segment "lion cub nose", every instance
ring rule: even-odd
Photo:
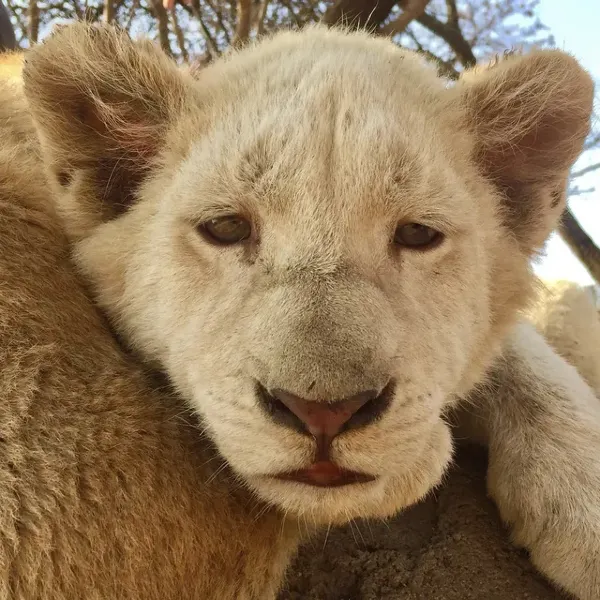
[[[383,413],[389,403],[389,384],[380,395],[376,390],[367,390],[350,397],[333,402],[322,402],[307,400],[281,389],[274,389],[266,394],[261,394],[268,404],[268,411],[274,419],[282,424],[305,430],[316,438],[326,438],[330,440],[343,431],[364,426],[372,422]]]

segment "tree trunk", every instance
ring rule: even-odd
[[[600,250],[595,244],[588,234],[582,228],[569,209],[565,210],[559,232],[562,238],[572,251],[585,267],[596,283],[600,284]]]
[[[0,1],[0,52],[4,52],[14,50],[18,47],[13,27],[10,19],[10,15],[8,10],[1,0]]]

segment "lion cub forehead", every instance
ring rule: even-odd
[[[207,68],[200,77],[200,86],[210,89],[209,94],[217,104],[232,103],[242,98],[247,102],[252,97],[262,105],[267,99],[276,100],[292,95],[303,97],[317,95],[325,88],[347,94],[357,103],[366,100],[374,102],[387,98],[392,103],[402,98],[435,109],[440,102],[448,99],[443,94],[445,82],[438,77],[434,66],[416,53],[402,49],[388,40],[376,38],[361,32],[346,32],[314,25],[299,32],[284,32],[237,52]]]
[[[433,69],[411,53],[400,50],[391,43],[366,36],[313,28],[307,32],[282,34],[231,57],[200,81],[208,90],[212,109],[208,129],[196,142],[187,161],[190,167],[186,176],[194,179],[195,198],[209,197],[236,204],[240,198],[256,198],[263,204],[271,202],[285,209],[299,200],[327,208],[342,202],[363,212],[364,205],[376,211],[390,210],[389,201],[400,197],[435,201],[435,206],[420,207],[427,210],[441,209],[440,203],[447,195],[447,183],[453,176],[449,163],[455,154],[448,141],[456,138],[456,128],[448,129],[448,115],[452,115],[451,96]]]

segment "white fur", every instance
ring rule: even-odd
[[[535,332],[518,327],[505,351],[517,366],[506,369],[501,350],[534,288],[529,262],[555,225],[563,209],[566,178],[590,127],[592,80],[571,57],[555,50],[510,57],[449,87],[421,59],[383,39],[316,28],[279,35],[215,63],[193,81],[146,43],[132,41],[111,29],[80,24],[63,29],[33,53],[25,69],[25,88],[42,136],[47,167],[76,250],[75,259],[119,333],[151,363],[163,368],[199,414],[219,449],[245,484],[282,510],[321,523],[342,522],[357,516],[388,516],[418,500],[440,481],[453,452],[450,431],[443,415],[486,380],[489,372],[501,374],[513,403],[500,390],[471,401],[484,420],[478,425],[491,446],[491,488],[502,512],[545,573],[584,600],[598,597],[600,525],[595,498],[600,498],[600,483],[593,459],[600,449],[593,395],[573,369],[551,352]],[[311,438],[273,423],[258,406],[255,381],[317,401],[332,401],[368,389],[382,389],[391,376],[398,384],[389,410],[373,425],[341,435],[333,444],[333,457],[340,465],[376,475],[375,482],[325,490],[272,479],[277,472],[309,466],[315,448]],[[254,223],[257,238],[244,246],[219,248],[206,243],[195,230],[199,222],[228,213],[241,213]],[[443,243],[427,252],[395,247],[391,242],[396,225],[406,222],[425,223],[446,235]],[[113,182],[132,182],[141,179],[127,212],[119,210],[120,190]],[[520,415],[515,394],[523,384],[526,415]],[[540,404],[539,421],[526,416]],[[560,535],[544,533],[550,524]]]

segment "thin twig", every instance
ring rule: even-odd
[[[176,6],[173,6],[169,12],[170,14],[171,22],[173,27],[180,51],[182,59],[186,64],[189,60],[189,56],[186,47],[185,41],[185,37],[181,28],[177,15],[176,10]]]
[[[222,11],[212,4],[211,0],[204,0],[208,7],[212,10],[216,17],[220,27],[223,32],[227,46],[231,45],[231,38],[227,27],[223,19]]]
[[[302,22],[294,10],[293,7],[288,0],[280,0],[282,5],[286,8],[291,15],[297,27],[300,28],[302,27]]]
[[[215,41],[212,37],[209,30],[204,22],[202,18],[200,4],[200,0],[191,0],[191,9],[194,16],[198,21],[200,25],[203,35],[207,44],[207,49],[212,59],[216,58],[220,55],[217,45]]]
[[[133,0],[132,4],[129,10],[127,20],[125,25],[125,29],[128,33],[130,31],[135,15],[135,13],[139,6],[139,1],[141,0]]]
[[[586,167],[578,171],[572,173],[570,177],[571,180],[580,177],[589,173],[597,170],[600,169],[600,162],[593,164]]]

